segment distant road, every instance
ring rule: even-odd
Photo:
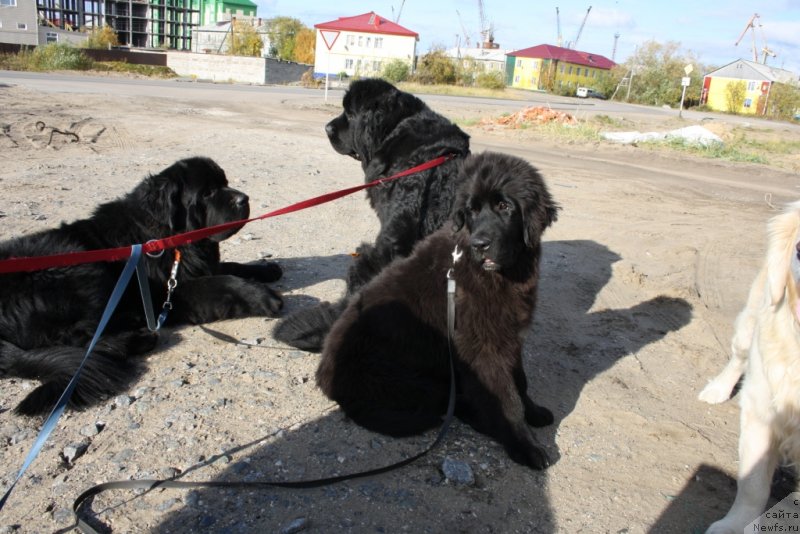
[[[185,79],[167,79],[136,78],[74,74],[21,72],[0,70],[0,85],[20,85],[44,92],[71,93],[83,93],[206,100],[212,100],[225,98],[243,102],[250,101],[262,103],[300,97],[319,98],[320,103],[324,103],[324,90],[292,86],[275,85],[263,86],[189,81]],[[498,113],[517,111],[524,106],[544,106],[581,116],[592,115],[626,116],[637,115],[648,115],[655,118],[677,117],[678,110],[593,99],[586,99],[531,92],[529,97],[524,100],[510,100],[442,95],[419,95],[427,102],[433,104],[477,106],[496,109]],[[746,125],[760,124],[771,127],[777,123],[748,117],[717,113],[688,111],[684,110],[682,116],[689,121],[698,121],[708,118]],[[328,101],[336,106],[345,92],[340,89],[329,89]],[[781,127],[800,128],[799,124],[779,123]]]

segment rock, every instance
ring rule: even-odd
[[[287,524],[281,528],[280,533],[283,534],[294,534],[300,532],[304,530],[310,526],[310,521],[305,517],[298,517]]]
[[[126,408],[130,406],[135,399],[133,397],[126,395],[120,395],[114,398],[114,406],[121,408]]]
[[[83,441],[81,442],[75,443],[65,446],[62,452],[62,456],[67,463],[72,464],[81,456],[85,453],[89,445],[89,441]]]
[[[445,458],[441,468],[443,473],[447,480],[459,485],[473,485],[475,481],[473,472],[471,468],[467,463],[449,458]]]

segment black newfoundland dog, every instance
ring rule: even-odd
[[[489,153],[469,157],[463,164],[462,177],[468,181],[457,199],[453,221],[418,244],[411,256],[392,263],[353,297],[325,340],[321,361],[316,377],[318,386],[357,424],[394,437],[415,434],[440,424],[448,402],[449,385],[446,278],[451,267],[456,284],[453,354],[456,377],[456,416],[501,443],[514,461],[539,470],[549,465],[548,457],[530,428],[553,423],[552,412],[529,399],[522,361],[522,345],[536,305],[542,232],[556,219],[558,209],[538,172],[521,158]]]
[[[18,405],[16,412],[30,416],[50,410],[79,366],[125,262],[102,262],[33,272],[0,275],[0,377],[20,377],[42,382]],[[198,157],[181,160],[156,175],[148,177],[131,192],[117,200],[99,206],[91,217],[0,244],[0,259],[39,256],[123,246],[214,225],[245,219],[249,214],[248,196],[228,186],[225,173],[212,159]],[[248,265],[220,262],[219,242],[238,231],[234,229],[180,248],[181,260],[167,326],[247,316],[274,316],[282,307],[282,298],[265,284],[281,278],[281,268],[275,263]],[[137,362],[129,357],[154,349],[157,337],[147,330],[138,284],[132,280],[95,350],[90,357],[71,400],[72,408],[86,407],[123,390],[134,379]],[[156,313],[161,310],[174,257],[168,252],[157,258],[144,257]]]
[[[452,155],[452,159],[439,166],[369,190],[367,194],[372,207],[378,215],[380,228],[374,244],[363,243],[357,250],[357,256],[347,275],[347,296],[352,295],[394,259],[407,256],[416,242],[437,230],[449,219],[458,186],[458,161],[469,155],[469,136],[447,119],[431,110],[422,100],[379,79],[364,79],[352,83],[343,100],[343,112],[325,126],[333,149],[361,161],[367,183],[387,177],[445,155]],[[277,339],[298,348],[319,351],[326,333],[348,302],[347,297],[335,304],[324,303],[292,314],[280,322],[274,333]]]

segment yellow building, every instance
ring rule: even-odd
[[[745,114],[764,115],[773,83],[790,83],[797,80],[797,76],[791,72],[751,61],[740,59],[704,76],[703,88],[701,94],[701,104],[706,104],[710,110]],[[731,83],[743,83],[745,88],[745,96],[742,105],[739,109],[729,109],[728,88]]]
[[[538,46],[507,53],[506,84],[511,87],[534,90],[545,90],[574,93],[578,87],[592,87],[598,79],[606,74],[616,63],[603,56],[556,46],[543,44]]]

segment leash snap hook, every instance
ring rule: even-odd
[[[148,257],[153,258],[158,258],[164,255],[164,250],[163,248],[157,252],[147,252],[145,253]],[[146,244],[158,241],[155,239],[151,239],[146,242]]]

